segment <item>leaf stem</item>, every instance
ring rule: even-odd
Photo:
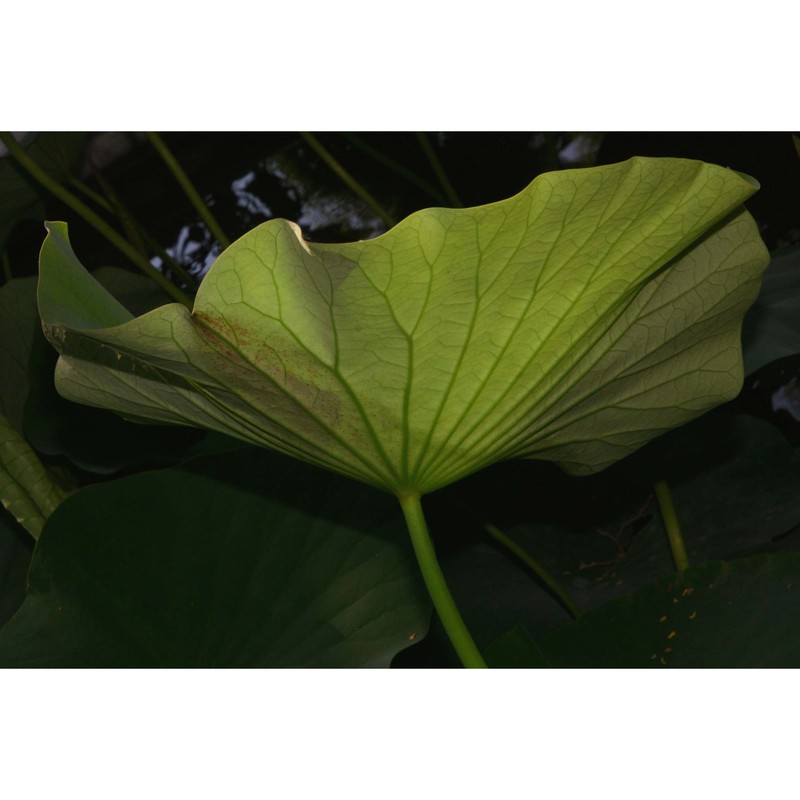
[[[486,664],[472,638],[460,614],[447,585],[436,556],[434,547],[427,527],[418,492],[398,495],[417,559],[428,591],[449,638],[464,666],[470,668],[485,668]]]
[[[463,204],[452,184],[449,180],[445,172],[440,160],[427,137],[424,133],[420,132],[417,135],[418,140],[442,188],[447,196],[449,201],[454,207],[461,208]]]
[[[304,140],[319,156],[334,173],[361,199],[378,214],[389,227],[393,227],[397,222],[368,191],[356,180],[312,134],[302,131],[301,136]]]
[[[655,481],[654,488],[676,569],[680,572],[689,568],[689,561],[677,516],[667,482],[663,480]]]
[[[72,209],[158,285],[173,299],[191,308],[192,303],[189,297],[163,275],[122,236],[71,192],[46,173],[25,151],[8,132],[0,132],[0,139],[6,146],[12,157],[37,181],[46,189]]]
[[[231,243],[207,205],[202,198],[192,182],[175,157],[157,133],[148,131],[147,136],[151,144],[158,153],[177,181],[207,226],[211,233],[223,249],[229,247]]]
[[[547,587],[555,596],[569,613],[576,619],[581,616],[581,612],[575,603],[567,593],[547,571],[525,550],[513,540],[491,523],[485,523],[484,527],[491,536],[521,560]]]

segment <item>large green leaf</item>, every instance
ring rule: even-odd
[[[35,551],[26,603],[0,633],[0,666],[160,667],[387,667],[394,655],[425,635],[431,610],[402,527],[402,519],[390,498],[357,484],[251,447],[236,452],[199,459],[183,467],[143,473],[81,490],[64,502],[49,520]]]
[[[551,459],[573,473],[590,473],[614,462],[657,435],[736,395],[743,379],[739,340],[742,316],[755,297],[768,256],[752,219],[739,206],[756,188],[755,182],[727,169],[688,160],[636,158],[622,164],[541,175],[521,194],[500,203],[460,210],[434,208],[415,213],[378,239],[339,245],[305,243],[296,225],[277,219],[252,230],[221,255],[200,287],[193,312],[173,304],[134,319],[93,283],[70,248],[64,223],[52,223],[41,257],[40,311],[48,337],[61,353],[56,375],[58,388],[66,397],[133,416],[207,427],[296,456],[396,493],[432,491],[498,460],[519,457]]]

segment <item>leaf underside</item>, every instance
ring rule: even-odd
[[[69,399],[118,411],[127,416],[210,428],[314,463],[395,493],[433,491],[496,461],[521,457],[549,459],[576,475],[601,470],[661,433],[736,395],[742,380],[740,333],[742,317],[756,296],[768,256],[752,219],[740,206],[757,188],[751,180],[721,167],[686,160],[635,158],[623,164],[540,175],[525,191],[505,201],[470,209],[428,209],[415,213],[382,236],[369,241],[331,245],[304,242],[298,227],[284,220],[272,220],[249,232],[221,255],[200,287],[193,312],[173,303],[134,319],[96,285],[71,251],[64,223],[52,223],[42,251],[39,302],[45,333],[61,354],[56,374],[58,390]]]

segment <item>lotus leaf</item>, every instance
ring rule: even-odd
[[[64,223],[52,223],[42,251],[39,302],[44,331],[61,355],[56,370],[56,386],[65,397],[139,418],[206,427],[300,458],[394,493],[399,499],[424,579],[447,633],[465,666],[486,666],[443,580],[419,498],[497,461],[522,457],[552,460],[576,475],[599,471],[662,433],[737,395],[742,382],[741,329],[743,315],[756,297],[768,256],[753,220],[740,206],[758,187],[754,180],[720,167],[688,160],[635,158],[621,164],[540,175],[515,198],[461,211],[436,207],[416,212],[377,239],[346,244],[307,243],[298,226],[279,218],[258,226],[224,251],[201,284],[192,311],[175,303],[134,318],[84,270],[72,250]]]
[[[635,158],[621,164],[540,175],[515,198],[460,211],[435,207],[417,212],[375,239],[347,244],[307,243],[296,225],[281,219],[264,223],[238,240],[221,255],[199,288],[193,311],[172,303],[135,319],[94,281],[73,254],[64,223],[51,223],[41,256],[40,311],[47,336],[61,354],[56,373],[58,391],[74,401],[109,408],[130,417],[206,427],[309,461],[403,496],[431,492],[498,460],[521,457],[550,459],[576,475],[594,472],[627,455],[655,436],[737,395],[742,379],[740,336],[742,316],[755,299],[768,256],[753,220],[740,206],[758,188],[754,180],[727,169],[689,160]]]

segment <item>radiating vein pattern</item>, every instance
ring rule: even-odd
[[[251,231],[222,254],[199,289],[193,313],[173,304],[134,319],[104,308],[96,290],[64,309],[63,283],[92,281],[70,250],[65,230],[54,224],[43,249],[40,306],[46,333],[62,354],[57,377],[59,390],[70,398],[135,416],[217,429],[394,492],[435,490],[497,460],[515,457],[548,458],[579,474],[603,468],[656,436],[734,395],[741,381],[740,331],[742,316],[755,298],[767,257],[754,223],[740,205],[757,188],[753,181],[724,168],[681,159],[633,159],[620,165],[542,175],[513,199],[471,209],[429,209],[418,212],[375,240],[340,245],[308,244],[294,224],[275,219]]]

